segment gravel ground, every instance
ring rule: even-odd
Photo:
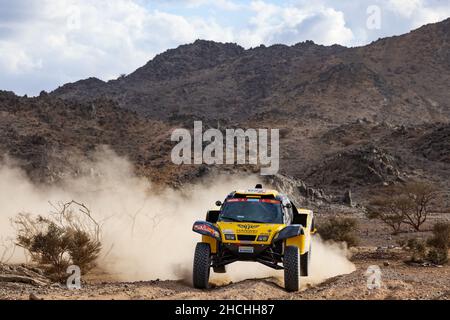
[[[193,288],[186,282],[178,281],[116,282],[103,273],[95,273],[85,280],[80,290],[69,290],[60,284],[2,282],[0,286],[0,299],[30,299],[30,294],[32,299],[92,299],[96,300],[131,299],[139,300],[144,299],[444,299],[450,299],[450,266],[416,265],[406,264],[400,251],[392,250],[388,252],[381,253],[374,248],[358,248],[354,253],[352,260],[357,269],[352,273],[331,278],[315,286],[306,286],[298,293],[288,293],[283,289],[281,281],[275,278],[255,279],[244,280],[240,282],[214,286],[207,290],[198,290]],[[379,266],[381,273],[381,282],[379,288],[367,289],[367,273],[368,266]],[[21,265],[22,271],[26,269]]]

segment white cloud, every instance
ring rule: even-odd
[[[402,17],[409,19],[411,28],[416,28],[426,24],[438,22],[450,16],[450,2],[446,1],[432,0],[427,1],[423,0],[388,0],[387,9]]]
[[[421,0],[389,0],[387,5],[388,9],[392,10],[403,16],[408,17],[408,18],[412,16],[414,12],[421,8],[423,5],[423,1]]]
[[[42,59],[35,60],[26,53],[22,48],[18,47],[13,44],[9,43],[0,43],[0,70],[6,73],[21,74],[25,74],[30,72],[34,72],[41,68],[42,68]]]
[[[188,0],[183,2],[189,6],[190,7],[196,7],[208,5],[217,7],[218,8],[223,10],[234,11],[241,9],[245,6],[234,1],[228,0]]]
[[[13,90],[20,94],[36,94],[42,89],[51,90],[64,83],[94,76],[106,80],[115,78],[122,73],[129,73],[144,64],[156,54],[171,48],[200,39],[239,43],[246,48],[277,43],[292,44],[309,39],[321,44],[361,45],[380,37],[403,33],[423,24],[443,20],[450,15],[450,2],[438,0],[364,0],[356,3],[343,1],[317,0],[313,2],[305,0],[294,0],[283,3],[269,0],[247,1],[225,0],[174,0],[170,1],[118,0],[113,1],[103,0],[0,0],[0,89]],[[373,4],[379,5],[381,9],[382,30],[366,30],[366,7]]]
[[[244,30],[240,36],[240,41],[251,46],[256,46],[262,43],[267,44],[279,43],[288,44],[292,44],[311,39],[320,44],[331,45],[337,43],[347,45],[351,43],[354,37],[352,31],[345,26],[344,14],[331,8],[323,5],[281,6],[276,5],[262,1],[253,1],[251,4],[251,9],[255,14],[250,20],[250,25],[248,29]]]
[[[156,54],[181,44],[193,42],[196,38],[233,40],[231,29],[218,25],[213,19],[189,18],[156,10],[150,10],[134,1],[126,0],[107,1],[71,0],[46,0],[40,2],[39,11],[25,22],[17,25],[15,21],[0,23],[0,28],[14,28],[16,34],[12,37],[0,38],[0,88],[26,93],[19,88],[10,87],[9,77],[18,77],[22,75],[45,78],[48,83],[41,83],[41,87],[34,90],[31,94],[36,94],[43,89],[50,90],[67,81],[73,81],[91,76],[96,76],[106,80],[115,78],[122,73],[128,73],[141,66]],[[13,6],[13,3],[0,3],[0,12],[3,5]],[[29,80],[24,76],[24,82]],[[22,13],[25,8],[21,7]]]

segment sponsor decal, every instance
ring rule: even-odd
[[[282,201],[271,199],[261,199],[249,198],[251,199],[245,198],[234,198],[232,199],[227,199],[226,202],[262,202],[267,203],[280,204],[281,202]]]
[[[247,198],[234,198],[230,199],[227,199],[226,202],[246,202],[247,200]]]
[[[237,226],[240,228],[247,230],[254,229],[258,228],[260,226],[258,225],[241,224],[238,224]]]
[[[261,199],[260,202],[275,204],[280,204],[281,202],[282,201],[270,199]]]
[[[280,204],[281,202],[282,201],[271,199],[264,199],[246,198],[233,198],[231,199],[227,199],[226,202],[259,202],[275,204]]]
[[[252,193],[266,193],[266,190],[264,189],[248,189],[247,192]]]
[[[205,224],[198,224],[194,225],[194,230],[201,231],[205,231],[214,235],[215,235],[215,230],[207,225]]]

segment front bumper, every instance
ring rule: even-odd
[[[270,245],[251,243],[223,243],[223,250],[227,251],[230,254],[236,257],[240,260],[253,260],[260,255],[265,251],[269,249]]]

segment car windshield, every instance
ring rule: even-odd
[[[281,202],[277,200],[267,199],[254,199],[241,198],[237,199],[230,199],[225,202],[218,221],[230,221],[262,223],[266,223],[283,224],[283,216],[281,206]]]

